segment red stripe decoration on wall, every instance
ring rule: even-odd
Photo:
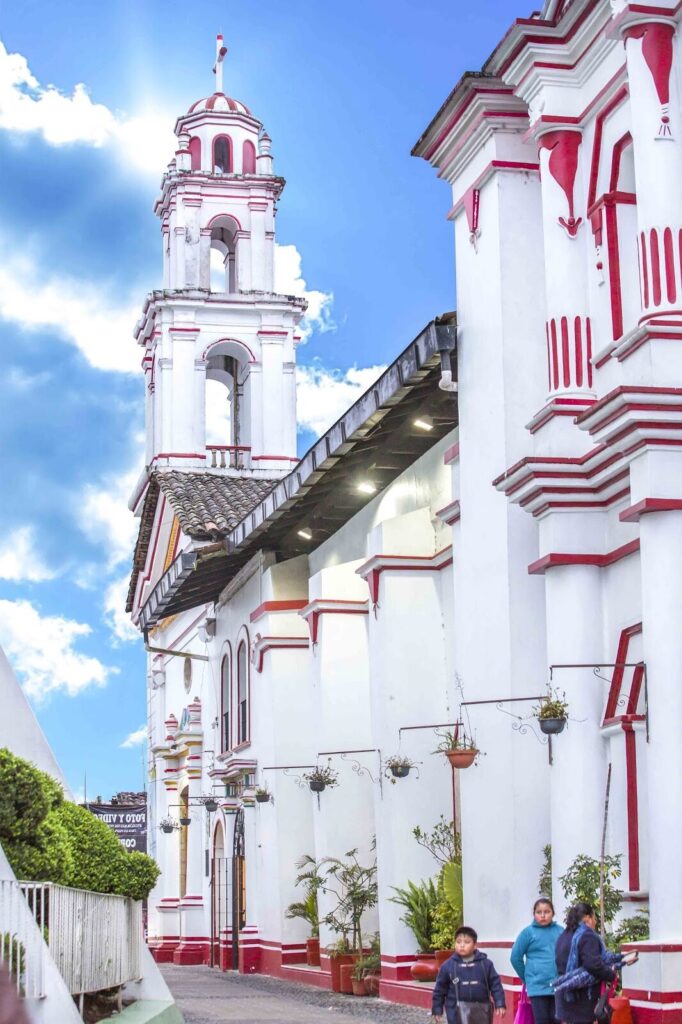
[[[661,303],[661,275],[658,233],[655,228],[651,230],[650,239],[651,265],[652,294],[653,304],[658,307]]]
[[[550,320],[546,326],[548,350],[548,365],[550,388],[556,391],[561,388],[570,389],[580,389],[592,386],[591,345],[591,318],[578,316],[572,317],[562,316]]]
[[[644,232],[641,232],[640,240],[641,248],[641,266],[642,274],[643,296],[643,306],[646,308],[649,304],[649,283],[647,261],[646,241]]]
[[[668,302],[674,303],[676,299],[676,288],[673,243],[673,237],[671,229],[667,227],[664,232],[663,238],[666,282],[666,291]]]

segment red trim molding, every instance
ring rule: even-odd
[[[435,512],[436,516],[443,522],[448,525],[452,525],[460,520],[461,516],[460,500],[454,500],[449,504]]]
[[[355,571],[367,582],[373,607],[377,607],[379,600],[380,580],[381,574],[387,571],[440,571],[453,563],[451,545],[432,556],[414,556],[377,554],[373,556]]]
[[[619,519],[624,522],[634,522],[639,520],[640,516],[654,512],[677,511],[682,511],[682,500],[676,499],[645,498],[623,510],[619,515]]]
[[[250,622],[252,623],[257,621],[265,615],[270,614],[284,612],[297,612],[306,606],[306,599],[292,600],[267,601],[258,606],[255,610],[250,613]]]
[[[610,552],[603,554],[565,553],[549,553],[528,566],[528,574],[541,575],[545,573],[547,569],[559,566],[574,565],[592,565],[601,568],[605,568],[626,557],[638,551],[640,547],[639,539],[635,539]]]
[[[444,465],[449,465],[459,459],[460,453],[460,445],[458,441],[446,449],[443,458]]]
[[[285,636],[262,636],[258,633],[252,647],[252,653],[251,660],[257,672],[262,672],[264,655],[271,650],[296,649],[307,649],[311,646],[308,637]]]
[[[314,647],[318,641],[319,618],[323,614],[336,614],[351,615],[356,614],[369,615],[368,600],[362,601],[341,600],[318,598],[307,604],[299,610],[299,615],[306,620],[309,629],[311,642]]]

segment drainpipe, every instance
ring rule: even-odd
[[[456,352],[457,334],[456,314],[449,313],[435,320],[432,327],[435,331],[437,348],[440,354],[441,366],[441,377],[439,383],[439,389],[452,393],[456,393],[458,389],[458,383],[453,377],[452,355]]]

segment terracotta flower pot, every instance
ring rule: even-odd
[[[435,961],[438,968],[448,959],[453,955],[455,949],[451,949],[447,950],[436,950],[434,954]]]
[[[415,981],[422,982],[431,982],[435,981],[438,971],[438,966],[435,960],[432,956],[421,956],[410,968],[410,974]]]
[[[343,954],[330,957],[331,980],[332,984],[332,991],[337,992],[341,992],[340,981],[340,969],[342,965],[353,964],[354,959],[352,954]]]
[[[306,939],[306,960],[308,966],[320,966],[320,942],[319,938],[311,938]]]
[[[613,996],[610,1001],[613,1010],[613,1014],[611,1020],[613,1024],[632,1024],[632,1015],[629,998],[622,996]]]
[[[351,963],[342,964],[340,967],[340,992],[343,994],[353,995],[353,972],[355,968],[355,964],[352,961]]]
[[[469,767],[474,761],[479,752],[476,748],[451,749],[444,752],[452,767],[461,770]]]
[[[351,980],[352,982],[352,991],[354,996],[366,996],[367,994],[366,982],[365,978],[359,979],[353,977]]]
[[[379,995],[380,979],[380,974],[371,974],[365,976],[364,981],[365,981],[366,993],[369,996],[374,997]]]

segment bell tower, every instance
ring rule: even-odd
[[[275,477],[286,474],[296,463],[295,349],[298,341],[297,326],[307,307],[304,299],[275,293],[275,209],[286,181],[274,174],[270,139],[261,123],[244,104],[224,94],[222,80],[226,48],[218,35],[214,68],[216,92],[194,103],[175,123],[178,148],[164,175],[155,211],[160,220],[163,245],[163,288],[149,294],[136,329],[137,342],[144,348],[143,365],[146,382],[146,464],[152,468],[205,469],[233,474]]]

